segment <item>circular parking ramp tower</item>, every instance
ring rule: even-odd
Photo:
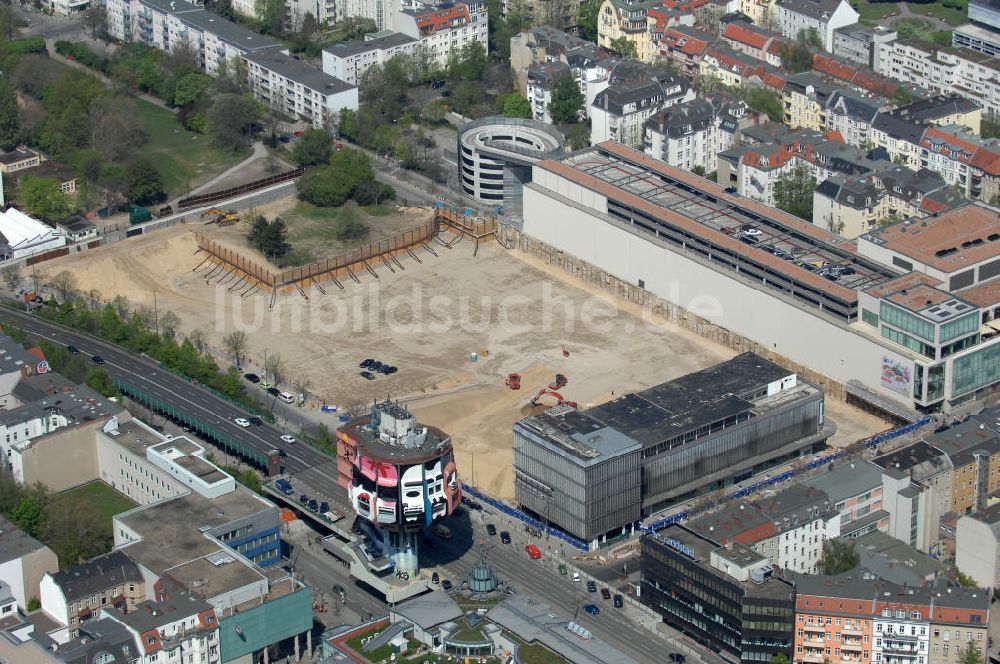
[[[560,155],[565,151],[565,137],[550,124],[528,119],[508,118],[501,116],[489,116],[465,125],[458,133],[458,176],[464,193],[474,198],[489,209],[499,209],[499,215],[520,217],[522,212],[522,187],[532,180],[532,165],[544,159]]]

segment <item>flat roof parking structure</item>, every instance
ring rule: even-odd
[[[544,161],[539,166],[604,195],[608,200],[608,215],[726,266],[848,322],[857,318],[857,291],[882,283],[899,275],[887,267],[858,256],[852,243],[792,216],[744,197],[727,193],[719,186],[615,143],[607,143],[555,160]]]

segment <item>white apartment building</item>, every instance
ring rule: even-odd
[[[828,98],[825,110],[825,130],[830,131],[839,131],[846,144],[860,148],[868,143],[872,125],[880,110],[877,104],[853,95],[846,94],[840,90],[836,90]]]
[[[431,56],[440,65],[446,64],[452,51],[460,51],[466,45],[477,41],[483,46],[484,50],[488,49],[488,15],[486,3],[481,0],[460,0],[454,3],[444,3],[437,5],[425,3],[420,0],[412,0],[411,4],[399,11],[395,18],[395,27],[397,31],[419,40],[421,46],[427,49]]]
[[[322,51],[322,66],[324,73],[353,85],[359,85],[366,71],[373,65],[382,65],[393,57],[400,55],[409,55],[417,52],[419,41],[411,36],[395,32],[387,32],[370,36],[362,40],[339,43]]]
[[[219,637],[219,621],[215,609],[206,601],[183,588],[169,582],[164,584],[169,589],[160,591],[158,600],[147,600],[126,613],[114,608],[101,610],[100,617],[110,619],[120,624],[129,632],[145,654],[146,660],[158,664],[219,664],[221,657]]]
[[[89,6],[91,0],[52,0],[48,3],[50,9],[54,12],[63,16],[71,16],[85,11]]]
[[[880,46],[879,72],[895,79],[911,87],[921,88],[932,93],[953,94],[979,102],[985,109],[1000,113],[1000,60],[975,50],[966,48],[938,47],[915,40],[898,40]]]
[[[552,98],[552,92],[561,79],[572,76],[571,70],[567,64],[557,61],[538,64],[529,68],[527,74],[527,99],[531,102],[534,120],[552,123],[552,119],[548,108]]]
[[[277,41],[249,30],[235,23],[184,0],[106,0],[107,23],[110,35],[122,41],[141,43],[169,52],[181,44],[186,44],[194,48],[206,73],[216,76],[222,63],[231,62],[245,54],[279,45]]]
[[[375,22],[378,30],[395,30],[397,23],[396,18],[399,12],[403,7],[403,0],[335,0],[336,6],[336,21],[342,21],[348,18],[368,18]]]
[[[300,119],[319,129],[326,126],[344,109],[357,110],[359,106],[358,87],[326,73],[276,49],[270,49],[246,54],[243,58],[247,64],[250,88],[256,98],[268,106],[294,118]]]
[[[846,0],[779,0],[775,5],[775,13],[782,35],[788,39],[796,40],[801,31],[815,29],[821,38],[823,48],[829,52],[833,52],[834,33],[836,29],[857,23],[859,15]]]
[[[908,603],[905,598],[885,598],[897,606],[880,606],[879,614],[875,617],[872,650],[872,664],[927,664],[929,655],[929,607],[916,602]]]
[[[731,149],[735,144],[737,132],[746,115],[746,106],[743,102],[721,98],[701,98],[659,111],[645,123],[645,152],[655,158],[688,171],[700,168],[704,175],[716,171],[719,152]]]
[[[677,75],[660,75],[656,78],[640,77],[617,82],[612,74],[611,84],[596,95],[590,108],[591,124],[591,141],[593,145],[612,139],[633,148],[641,149],[645,143],[645,124],[658,110],[695,100],[695,92],[684,77]]]

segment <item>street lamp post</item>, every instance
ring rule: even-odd
[[[157,289],[154,288],[152,291],[153,295],[154,313],[154,327],[157,335],[159,335],[158,322],[157,296],[156,298]]]

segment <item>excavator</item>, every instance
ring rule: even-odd
[[[221,226],[227,226],[240,222],[240,217],[234,210],[225,210],[213,207],[203,212],[201,215],[202,220],[208,219],[204,222],[206,225],[215,223]]]
[[[568,384],[568,378],[563,374],[556,374],[555,380],[546,387],[541,388],[536,395],[531,399],[530,405],[534,406],[537,405],[542,397],[547,396],[556,399],[558,405],[565,405],[573,407],[577,407],[577,402],[567,400],[557,391]]]

